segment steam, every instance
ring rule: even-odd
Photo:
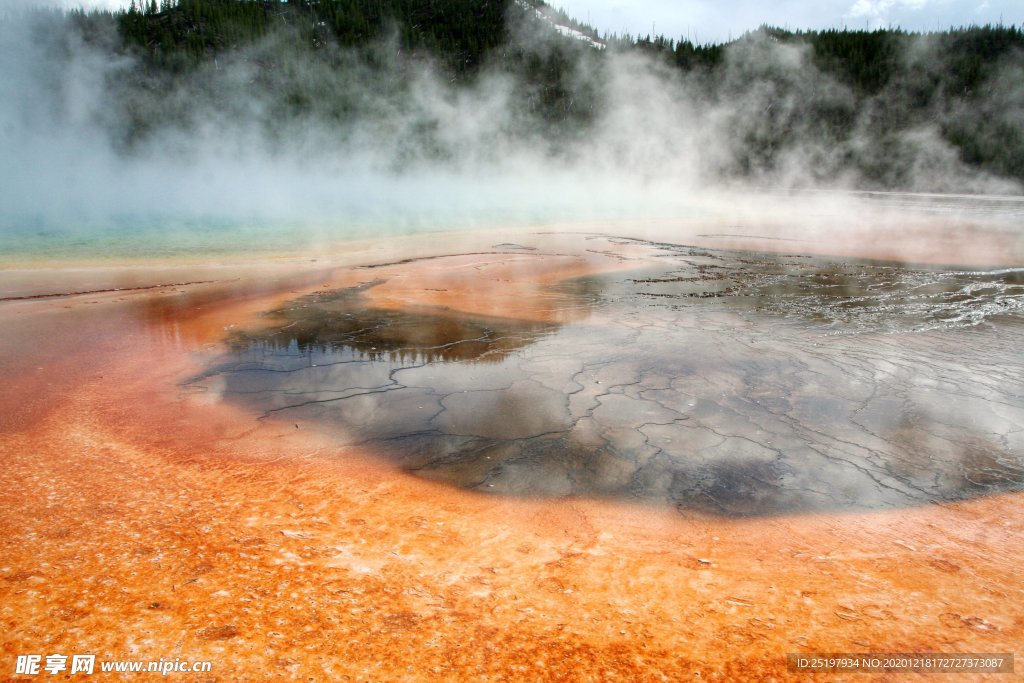
[[[524,20],[512,37],[517,46],[542,57],[558,49],[571,57],[563,121],[547,121],[535,103],[545,94],[496,65],[487,66],[469,83],[453,83],[444,69],[423,58],[403,54],[396,39],[381,39],[370,61],[333,44],[313,53],[280,48],[299,39],[284,28],[257,44],[219,56],[182,80],[149,74],[131,57],[116,55],[114,35],[85,35],[61,13],[9,12],[0,19],[0,219],[4,231],[85,227],[145,217],[190,221],[213,219],[316,224],[356,234],[370,225],[377,231],[629,215],[673,215],[692,210],[714,190],[818,188],[845,189],[872,187],[860,171],[876,155],[900,158],[898,188],[915,191],[1020,194],[1019,184],[969,168],[939,133],[939,121],[966,115],[951,103],[936,111],[936,123],[906,131],[882,145],[871,136],[870,120],[890,107],[893,90],[858,108],[857,94],[814,68],[807,48],[778,43],[765,34],[753,34],[729,46],[723,79],[712,83],[699,71],[687,76],[640,51],[597,51],[583,43],[573,45],[535,21]],[[990,117],[1003,117],[1006,130],[1020,131],[1019,112],[1024,108],[1023,61],[1004,63],[999,84],[982,106]],[[818,131],[821,109],[859,112],[855,134],[835,146]],[[784,139],[784,148],[757,152],[759,142]],[[928,60],[928,38],[909,59]]]

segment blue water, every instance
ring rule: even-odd
[[[520,226],[541,226],[562,223],[660,215],[638,206],[624,206],[614,210],[599,205],[583,211],[576,205],[515,206],[504,203],[492,207],[417,211],[407,205],[390,212],[386,206],[374,211],[348,211],[338,216],[289,220],[278,217],[230,217],[222,215],[181,216],[124,214],[111,217],[54,219],[31,216],[0,215],[0,263],[30,265],[34,262],[131,261],[249,255],[290,256],[328,250],[353,240],[386,238],[424,233]]]
[[[518,190],[484,184],[458,192],[444,183],[428,192],[414,183],[398,183],[390,187],[350,188],[349,194],[312,202],[316,210],[292,211],[293,197],[269,210],[270,201],[255,207],[248,214],[227,208],[217,211],[188,207],[116,213],[76,214],[66,209],[15,213],[0,206],[0,265],[30,265],[35,262],[136,261],[254,255],[290,256],[332,249],[349,241],[436,232],[573,224],[585,226],[611,221],[679,220],[696,219],[723,220],[731,210],[730,202],[707,200],[694,194],[663,187],[653,192],[616,192],[610,187],[589,187],[582,181],[568,193],[565,183],[537,191]],[[1017,230],[1024,224],[1024,198],[885,193],[866,197],[848,193],[832,193],[838,198],[866,200],[864,204],[923,214],[936,213],[997,221]],[[801,203],[805,194],[748,193],[737,205],[758,197]],[[828,216],[818,216],[826,226]],[[817,199],[826,193],[812,193]]]

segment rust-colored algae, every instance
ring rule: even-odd
[[[355,448],[342,449],[312,424],[262,420],[181,384],[198,367],[197,352],[219,342],[228,327],[316,287],[352,285],[379,276],[347,270],[269,288],[253,297],[224,297],[224,284],[183,287],[180,292],[148,291],[123,300],[115,293],[6,304],[0,329],[6,385],[0,397],[0,562],[1,674],[13,676],[16,655],[93,653],[101,660],[209,660],[213,669],[190,680],[554,680],[805,679],[785,668],[789,652],[1014,652],[1024,641],[1024,599],[1018,567],[1024,552],[1024,514],[1018,493],[896,511],[732,519],[593,500],[526,500],[483,496],[404,475]],[[481,268],[499,274],[504,305],[525,318],[550,320],[526,263],[548,281],[617,264],[531,254],[462,257],[469,279],[430,260],[392,266],[393,286],[376,293],[378,305],[441,304],[483,314],[490,305],[466,296]]]

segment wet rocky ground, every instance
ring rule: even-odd
[[[390,277],[386,269],[357,287],[302,296],[227,337],[229,351],[211,360],[208,371],[190,382],[251,408],[258,417],[335,426],[337,442],[377,452],[411,474],[489,493],[529,497],[578,496],[625,499],[732,517],[829,510],[890,508],[961,499],[1024,488],[1024,269],[970,270],[690,247],[593,235],[587,242],[591,252],[631,249],[636,268],[561,281],[546,291],[553,305],[575,309],[565,323],[461,313],[454,307],[412,305],[402,308],[376,306],[368,294]]]

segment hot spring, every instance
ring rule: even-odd
[[[445,304],[378,294],[407,278],[414,261],[363,268],[355,285],[298,296],[228,334],[225,352],[208,359],[208,370],[189,382],[268,419],[313,424],[329,430],[339,445],[358,446],[418,476],[488,493],[523,497],[592,497],[621,499],[728,517],[924,505],[1020,489],[1024,481],[1024,341],[1024,268],[912,263],[803,253],[800,239],[776,239],[769,250],[708,247],[714,238],[742,234],[704,234],[704,246],[583,231],[570,237],[536,233],[515,243],[498,243],[475,259],[456,253],[434,259],[436,278],[416,285],[426,292],[445,292],[458,271],[484,276],[496,264],[513,263],[524,272],[548,258],[604,260],[594,273],[563,278],[534,289],[532,313],[510,315],[471,287],[460,296],[480,299],[468,310],[458,296]],[[497,288],[523,286],[512,278]]]

